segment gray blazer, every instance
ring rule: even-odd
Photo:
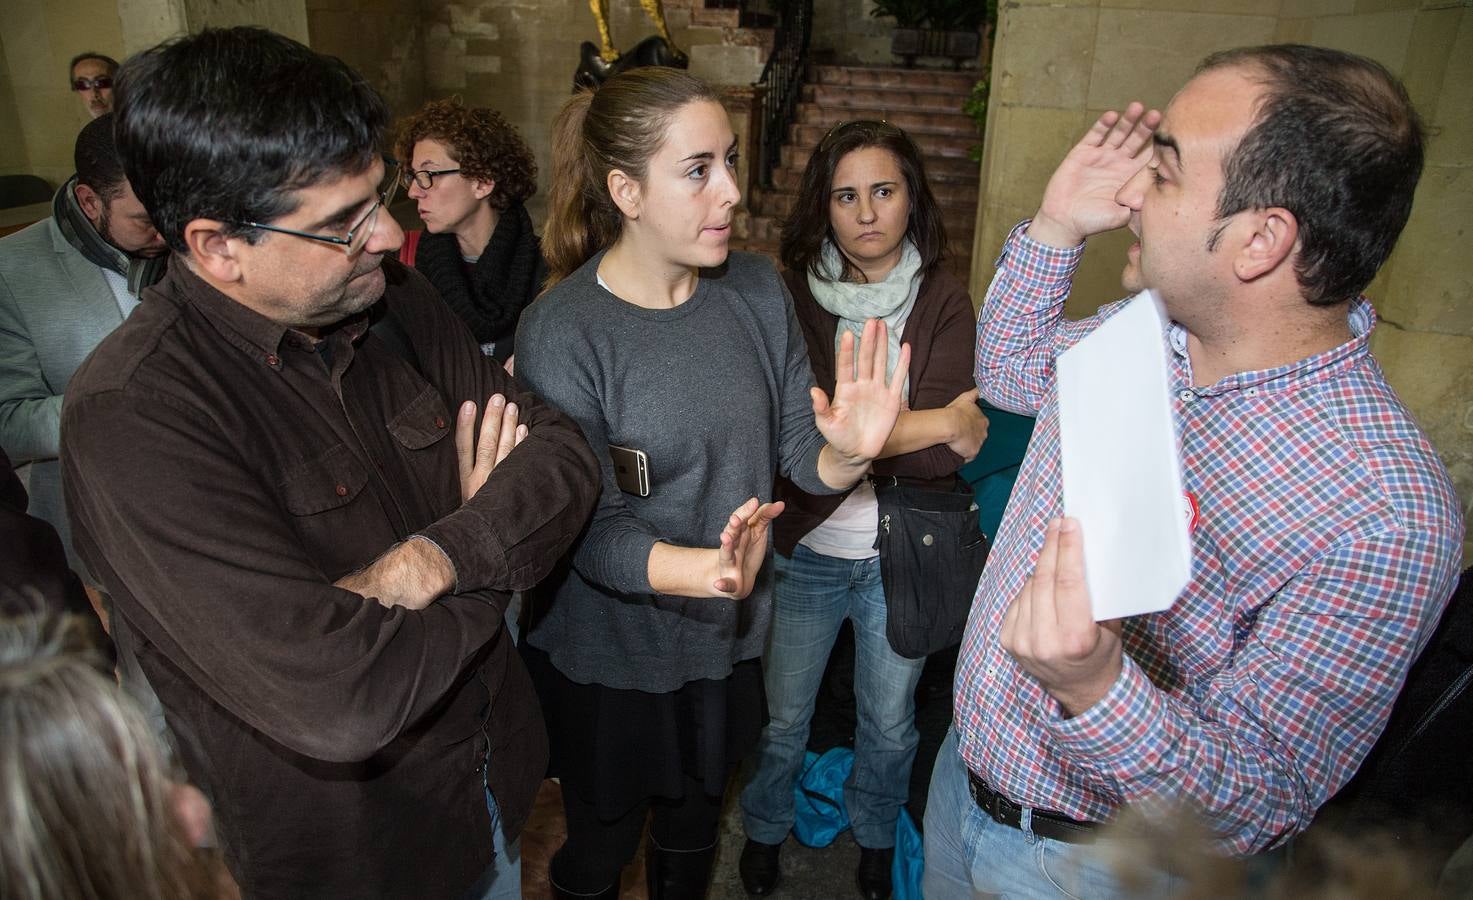
[[[71,543],[62,494],[59,454],[59,425],[63,394],[75,370],[104,337],[120,325],[123,317],[116,298],[98,266],[86,258],[67,241],[51,217],[0,240],[0,444],[16,465],[31,461],[29,513],[50,522],[62,536],[72,568],[83,571]]]

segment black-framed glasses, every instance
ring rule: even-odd
[[[436,170],[415,170],[411,168],[407,168],[402,171],[401,179],[406,189],[416,184],[423,190],[430,190],[433,186],[434,177],[439,176],[457,174],[461,172],[460,168]]]
[[[267,224],[245,221],[235,223],[243,227],[267,230],[344,247],[347,254],[353,256],[361,252],[374,232],[380,210],[392,203],[400,182],[397,172],[397,161],[384,157],[386,169],[384,184],[375,201],[365,213],[342,236],[317,234]]]
[[[110,89],[113,85],[113,78],[107,75],[103,75],[92,78],[87,78],[79,77],[72,80],[71,85],[71,89],[76,92],[80,92],[95,89]]]

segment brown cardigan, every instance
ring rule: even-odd
[[[902,343],[911,347],[909,404],[912,410],[942,408],[974,385],[975,313],[965,286],[952,274],[939,268],[924,277],[916,302],[903,330]],[[793,297],[796,315],[802,328],[817,385],[832,396],[836,384],[834,340],[839,320],[816,302],[809,289],[806,275],[784,270],[782,277]],[[802,538],[835,511],[847,493],[818,496],[805,493],[781,476],[777,477],[773,496],[786,502],[786,509],[773,523],[775,549],[788,557]],[[895,475],[915,481],[947,485],[965,460],[943,444],[874,462],[875,475]]]

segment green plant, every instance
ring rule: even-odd
[[[964,103],[962,109],[975,122],[979,138],[984,135],[990,88],[990,76],[985,76],[974,85],[968,98]],[[969,149],[968,155],[973,161],[980,162],[982,157],[983,145],[980,141]]]
[[[896,19],[896,28],[922,28],[930,15],[931,8],[935,0],[874,0],[874,8],[870,11],[873,17],[890,17]]]

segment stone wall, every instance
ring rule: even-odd
[[[339,57],[359,72],[382,92],[396,118],[413,112],[423,104],[425,89],[425,35],[424,18],[414,0],[305,0],[309,46],[317,51]]]
[[[1402,77],[1429,127],[1427,165],[1409,223],[1392,258],[1368,292],[1383,317],[1372,343],[1389,379],[1431,437],[1452,474],[1467,513],[1473,511],[1473,267],[1468,250],[1473,219],[1473,2],[1454,0],[1017,0],[1002,6],[993,62],[993,88],[982,167],[983,201],[980,207],[971,288],[979,300],[991,275],[990,263],[1010,226],[1033,212],[1055,164],[1101,112],[1135,99],[1163,107],[1205,54],[1222,48],[1275,41],[1297,41],[1345,49],[1375,58]],[[1075,318],[1120,295],[1119,273],[1130,237],[1124,231],[1092,240],[1066,311]],[[1473,543],[1465,542],[1465,558],[1473,559]]]
[[[814,0],[814,29],[810,44],[813,54],[840,64],[894,65],[895,61],[890,52],[890,35],[895,23],[891,18],[876,18],[871,15],[874,5],[870,0]]]

